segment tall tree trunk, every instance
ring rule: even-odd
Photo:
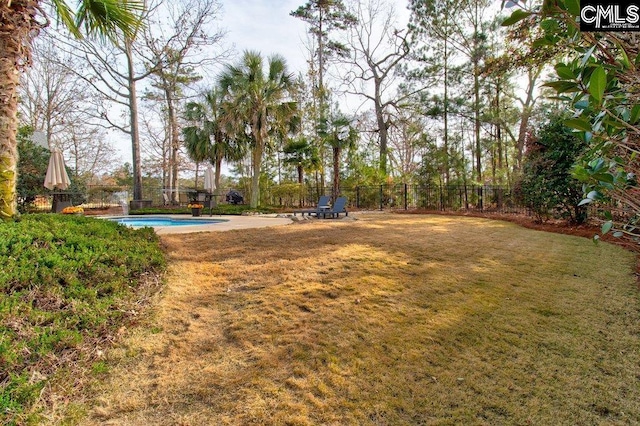
[[[497,144],[492,144],[491,149],[491,171],[492,183],[494,184],[496,183],[497,171]]]
[[[449,143],[448,108],[449,104],[448,95],[449,88],[448,79],[448,75],[449,71],[448,66],[448,38],[444,36],[444,91],[443,95],[444,105],[443,111],[444,125],[444,133],[443,138],[444,144],[443,148],[445,153],[444,159],[445,179],[445,185],[449,185],[450,176],[449,153]],[[448,28],[448,13],[445,13],[445,28]]]
[[[482,182],[481,153],[482,154],[481,148],[480,131],[481,125],[480,120],[480,116],[479,75],[479,67],[476,61],[474,64],[474,126],[475,148],[476,170],[476,179],[480,185]]]
[[[320,151],[320,159],[321,157],[320,166],[320,188],[319,190],[323,195],[326,188],[325,173],[325,160],[326,162],[325,156],[326,158],[325,150],[324,146],[323,146]]]
[[[162,181],[163,189],[169,188],[169,183],[168,170],[169,164],[168,153],[169,151],[167,145],[167,137],[165,133],[162,144]]]
[[[324,142],[317,132],[320,127],[320,124],[324,124],[326,112],[324,82],[324,49],[323,30],[324,16],[322,7],[319,7],[319,11],[318,52],[318,62],[319,66],[318,73],[318,99],[319,103],[318,114],[318,121],[315,132],[320,148],[321,163],[320,186],[320,191],[324,192],[326,184],[325,183],[325,174],[324,163],[325,159],[324,152]]]
[[[171,186],[173,190],[174,201],[179,203],[178,182],[178,148],[172,142],[171,147],[171,151],[170,155],[171,155],[170,165],[171,171]]]
[[[140,200],[143,198],[142,189],[141,159],[139,139],[138,108],[137,102],[136,81],[134,71],[133,57],[131,41],[126,38],[125,44],[128,72],[129,100],[130,124],[130,132],[132,148],[133,190],[133,200]]]
[[[0,79],[2,83],[0,87],[0,218],[6,220],[14,217],[17,212],[17,197],[16,193],[18,153],[17,146],[17,113],[18,107],[17,90],[20,74],[16,67],[20,51],[22,47],[20,41],[20,28],[17,35],[1,32],[0,41]]]
[[[172,180],[171,185],[174,189],[178,188],[179,160],[178,156],[179,146],[180,148],[179,132],[173,97],[173,90],[169,87],[165,87],[165,96],[167,104],[167,111],[170,133],[171,137],[170,141],[171,153],[171,161],[170,161],[172,173]],[[177,191],[173,191],[174,195],[177,201],[178,196]]]
[[[299,207],[303,207],[304,203],[304,199],[302,189],[303,189],[304,175],[304,169],[303,165],[299,163],[297,166],[298,177],[299,191],[300,194],[299,199]]]
[[[377,77],[375,80],[375,111],[378,129],[379,129],[379,169],[385,177],[387,175],[388,143],[388,125],[385,120],[383,107],[381,103],[380,86],[381,81]]]
[[[79,150],[80,144],[74,132],[71,136],[71,148],[73,155],[73,159],[74,169],[73,173],[74,179],[77,179],[79,175],[79,164],[80,154]]]
[[[319,92],[320,116],[323,117],[324,115],[324,97],[323,74],[324,62],[323,23],[323,10],[321,6],[319,9],[319,14],[318,49],[319,75]]]
[[[481,125],[480,118],[480,83],[479,79],[480,71],[480,67],[479,24],[479,6],[478,1],[475,1],[474,27],[473,44],[473,58],[474,90],[474,112],[475,148],[477,180],[479,184],[482,184],[482,156],[480,134]]]
[[[278,181],[277,179],[278,184],[281,184],[282,182],[282,164],[279,151],[276,151],[275,155],[276,157],[277,167],[277,171]]]
[[[500,115],[501,111],[500,104],[500,98],[501,86],[498,80],[496,87],[496,115],[498,119],[496,121],[496,139],[498,147],[498,167],[501,171],[504,166],[503,156],[502,129],[501,122],[502,124],[502,118]]]
[[[520,121],[519,131],[516,150],[516,163],[514,166],[516,170],[521,170],[522,166],[522,160],[524,155],[524,151],[526,143],[527,133],[528,124],[531,112],[529,107],[523,106]]]
[[[30,35],[34,25],[34,16],[36,16],[36,1],[24,2],[3,2],[0,6],[0,25],[3,29],[0,33],[0,195],[0,220],[9,220],[17,215],[17,166],[18,162],[17,135],[18,122],[17,118],[18,104],[17,89],[20,78],[20,69],[31,56]]]
[[[340,147],[333,147],[333,182],[332,195],[334,201],[340,194],[340,181],[339,164],[341,151]]]
[[[215,160],[215,187],[214,194],[215,192],[216,194],[220,187],[221,167],[223,159],[223,155],[217,155],[216,159]]]
[[[263,144],[261,141],[256,140],[255,143],[256,145],[252,153],[252,168],[253,166],[252,175],[251,191],[250,206],[252,208],[257,208],[259,203],[259,192],[260,174],[262,158]]]
[[[516,149],[516,161],[514,165],[514,170],[517,171],[521,169],[526,142],[528,126],[529,120],[535,103],[534,92],[537,79],[541,73],[542,67],[538,67],[537,69],[529,70],[528,73],[528,85],[526,98],[522,106],[517,144]]]

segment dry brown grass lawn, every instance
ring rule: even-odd
[[[529,230],[504,222],[461,217],[372,215],[353,222],[319,221],[275,228],[162,237],[170,256],[170,274],[151,326],[132,331],[131,336],[107,356],[111,371],[97,387],[85,424],[170,425],[264,424],[281,425],[476,425],[623,425],[640,423],[640,298],[633,274],[634,255],[610,244],[595,245],[585,239]]]

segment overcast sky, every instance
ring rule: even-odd
[[[291,11],[306,3],[306,0],[220,0],[223,6],[221,26],[227,30],[226,41],[235,45],[238,56],[245,50],[258,50],[264,58],[276,53],[282,55],[286,60],[292,73],[304,72],[306,68],[305,61],[306,52],[304,46],[308,27],[306,23],[289,15]]]

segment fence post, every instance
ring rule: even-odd
[[[469,210],[468,194],[468,190],[466,182],[464,184],[464,194],[465,206],[465,210]]]
[[[360,187],[358,186],[356,186],[356,208],[360,208]]]
[[[380,199],[380,210],[383,210],[383,185],[380,185],[379,197]]]
[[[408,210],[408,186],[405,182],[404,187],[404,209],[405,211]]]

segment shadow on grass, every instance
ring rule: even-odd
[[[352,222],[318,222],[275,228],[163,237],[172,263],[169,288],[159,308],[160,333],[144,333],[129,341],[122,355],[123,368],[115,370],[93,417],[101,420],[143,422],[170,421],[241,424],[571,424],[625,423],[640,418],[640,390],[634,384],[640,372],[637,325],[640,320],[638,294],[633,290],[632,255],[607,244],[595,246],[583,239],[537,232],[501,222],[464,218],[379,216]]]

